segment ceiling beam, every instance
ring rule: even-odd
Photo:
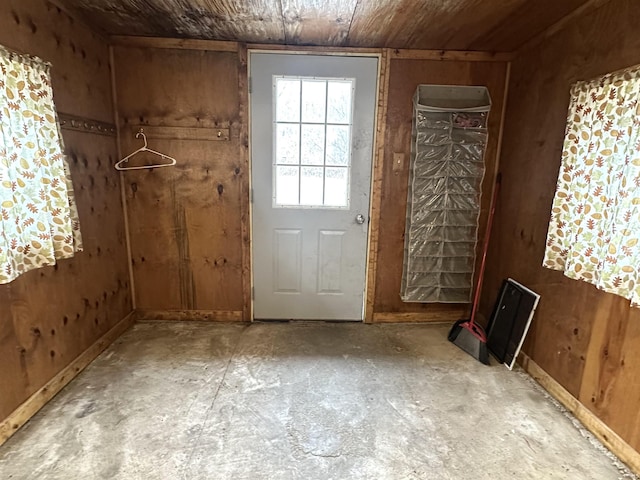
[[[456,50],[429,50],[407,49],[391,49],[391,59],[409,59],[451,61],[470,61],[493,62],[509,62],[513,57],[513,53],[503,52],[464,51]]]
[[[240,42],[191,39],[131,36],[114,35],[110,37],[111,44],[122,46],[148,48],[200,50],[231,52],[238,52]],[[388,49],[391,59],[454,61],[483,62],[507,62],[513,59],[513,54],[504,52],[461,51],[449,50]],[[303,53],[356,54],[362,54],[369,55],[382,53],[382,48],[307,46],[272,44],[261,44],[249,43],[246,48],[261,50],[297,52]]]
[[[153,37],[131,36],[114,35],[110,37],[111,44],[123,46],[149,48],[172,49],[203,50],[225,52],[237,52],[239,48],[239,42],[195,39],[171,38]]]

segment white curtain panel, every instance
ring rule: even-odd
[[[640,305],[640,182],[640,66],[592,80],[575,83],[572,87],[562,159],[549,227],[543,266],[563,271],[566,276],[591,283],[603,290],[630,299],[634,306]]]
[[[34,268],[55,264],[57,260],[70,257],[82,249],[79,221],[74,201],[73,190],[54,104],[49,71],[51,66],[37,58],[13,53],[0,46],[0,283],[8,283],[20,275]]]

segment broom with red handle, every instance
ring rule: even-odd
[[[502,175],[498,174],[495,186],[485,233],[480,269],[475,291],[471,314],[471,318],[457,321],[449,332],[448,339],[460,348],[484,364],[489,365],[489,357],[486,343],[488,343],[484,329],[480,325],[475,322],[476,314],[481,292],[486,263],[486,259],[489,243],[489,239],[496,207]]]

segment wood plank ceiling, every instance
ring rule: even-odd
[[[576,9],[586,4],[590,0],[61,0],[69,9],[74,10],[91,24],[108,34],[226,40],[254,43],[274,43],[278,44],[429,49],[444,50],[515,51],[530,39]]]

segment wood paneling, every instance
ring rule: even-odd
[[[517,49],[531,39],[542,34],[548,27],[563,23],[564,18],[570,18],[574,12],[580,10],[586,5],[593,4],[594,0],[565,0],[561,1],[553,0],[522,1],[519,6],[511,11],[509,15],[504,17],[502,21],[475,38],[467,41],[466,47],[458,48],[472,48],[476,50],[499,51],[503,50],[505,44],[512,45]],[[607,0],[595,0],[600,3]]]
[[[34,393],[5,419],[0,421],[0,445],[6,441],[62,389],[70,382],[99,355],[134,323],[134,312],[131,312],[70,363]]]
[[[629,301],[600,291],[588,284],[568,279],[559,272],[541,268],[550,212],[560,164],[570,86],[575,81],[590,78],[640,63],[640,38],[637,34],[637,20],[640,16],[640,3],[634,0],[611,0],[598,9],[591,10],[567,23],[565,28],[523,53],[513,64],[501,164],[503,182],[490,249],[482,309],[487,314],[497,296],[501,280],[509,275],[542,295],[524,350],[539,366],[634,448],[640,451],[640,384],[637,379],[640,361],[640,309],[629,307]]]
[[[25,400],[54,377],[131,311],[122,213],[117,172],[111,167],[115,161],[116,142],[114,137],[78,131],[63,130],[74,185],[84,241],[84,250],[73,258],[60,261],[57,266],[31,271],[6,285],[0,285],[0,364],[3,372],[0,376],[0,419],[4,419]],[[104,39],[93,33],[55,6],[40,0],[14,0],[0,3],[0,43],[14,49],[39,56],[52,63],[52,79],[55,102],[59,111],[111,123],[113,121],[108,63],[108,51]]]
[[[304,0],[281,0],[285,35],[286,44],[303,45],[307,44],[316,45],[343,45],[348,34],[357,0],[337,0],[329,2],[323,2]]]
[[[567,13],[554,23],[545,28],[538,34],[523,43],[519,50],[524,50],[532,48],[539,43],[562,30],[576,18],[589,13],[594,10],[598,9],[611,0],[588,0],[573,10],[567,9]],[[545,0],[550,2],[550,8],[552,0]],[[558,3],[554,3],[554,8]]]
[[[177,2],[173,0],[147,0],[143,2],[135,0],[62,0],[65,4],[110,34],[224,40],[239,40],[247,42],[282,43],[285,38],[282,13],[279,1],[267,0],[191,0],[187,2]]]
[[[133,48],[116,46],[114,52],[122,151],[125,156],[140,146],[131,131],[131,125],[148,125],[152,127],[229,128],[230,141],[208,141],[158,138],[149,140],[149,147],[178,159],[175,167],[152,170],[129,171],[124,173],[137,308],[153,310],[190,310],[243,311],[243,246],[242,241],[243,197],[248,197],[245,120],[240,113],[239,71],[240,60],[237,52],[219,52],[179,49]]]
[[[238,2],[231,0],[192,0],[188,2],[177,2],[169,0],[59,0],[109,34],[238,41],[242,42],[332,46],[375,47],[452,50],[513,51],[577,8],[593,0],[494,0],[490,1],[482,0],[336,0],[321,2],[317,0],[255,0]]]
[[[395,58],[390,61],[390,78],[384,147],[384,155],[381,205],[374,312],[397,313],[428,313],[432,311],[440,312],[446,320],[455,312],[460,312],[461,305],[405,303],[400,300],[400,289],[403,261],[405,219],[411,140],[412,117],[413,113],[412,99],[418,84],[484,85],[488,87],[493,103],[489,121],[489,138],[485,159],[487,173],[484,178],[480,231],[483,235],[494,179],[493,173],[495,166],[507,67],[507,63],[487,62],[465,62],[403,59]],[[398,168],[392,160],[395,154],[402,154],[406,161]],[[483,243],[480,237],[479,246]]]
[[[525,354],[521,353],[518,359],[524,370],[530,375],[557,400],[589,430],[593,433],[598,440],[628,466],[635,474],[640,474],[640,453],[624,440],[604,422],[592,412]]]
[[[410,0],[385,0],[377,2],[359,2],[349,36],[349,40],[353,45],[366,46],[376,46],[383,45],[387,47],[402,48],[480,50],[474,46],[470,48],[475,38],[488,31],[492,30],[527,0],[495,0],[490,3],[483,0],[452,0],[444,2],[440,0],[429,0],[421,2]],[[510,50],[505,43],[500,50],[506,51]]]
[[[85,27],[54,5],[43,0],[4,0],[0,5],[0,41],[5,47],[26,53],[35,54],[53,64],[51,72],[54,86],[54,99],[60,111],[111,123],[113,119],[112,114],[107,49],[104,38]]]
[[[132,135],[138,127],[171,131],[177,128],[230,128],[229,142],[208,142],[186,139],[152,138],[149,146],[178,159],[178,166],[169,169],[125,172],[127,209],[130,225],[137,307],[147,310],[212,311],[243,311],[245,320],[250,318],[250,271],[248,187],[246,52],[243,46],[237,52],[115,46],[114,51],[122,154],[132,151],[140,144]],[[379,145],[384,145],[375,173],[377,180],[373,201],[384,229],[373,232],[370,256],[373,260],[379,252],[378,272],[371,270],[367,317],[370,322],[375,311],[400,321],[407,319],[394,314],[411,312],[449,319],[461,312],[461,305],[422,305],[402,303],[399,298],[408,163],[398,170],[388,158],[399,151],[408,158],[412,115],[411,98],[418,83],[487,84],[494,98],[494,113],[491,118],[486,185],[490,190],[503,100],[506,64],[485,53],[463,62],[399,57],[400,52],[387,51],[383,80],[394,77],[396,83],[384,91],[381,100],[388,92],[379,126],[388,128],[385,137],[379,137]]]

